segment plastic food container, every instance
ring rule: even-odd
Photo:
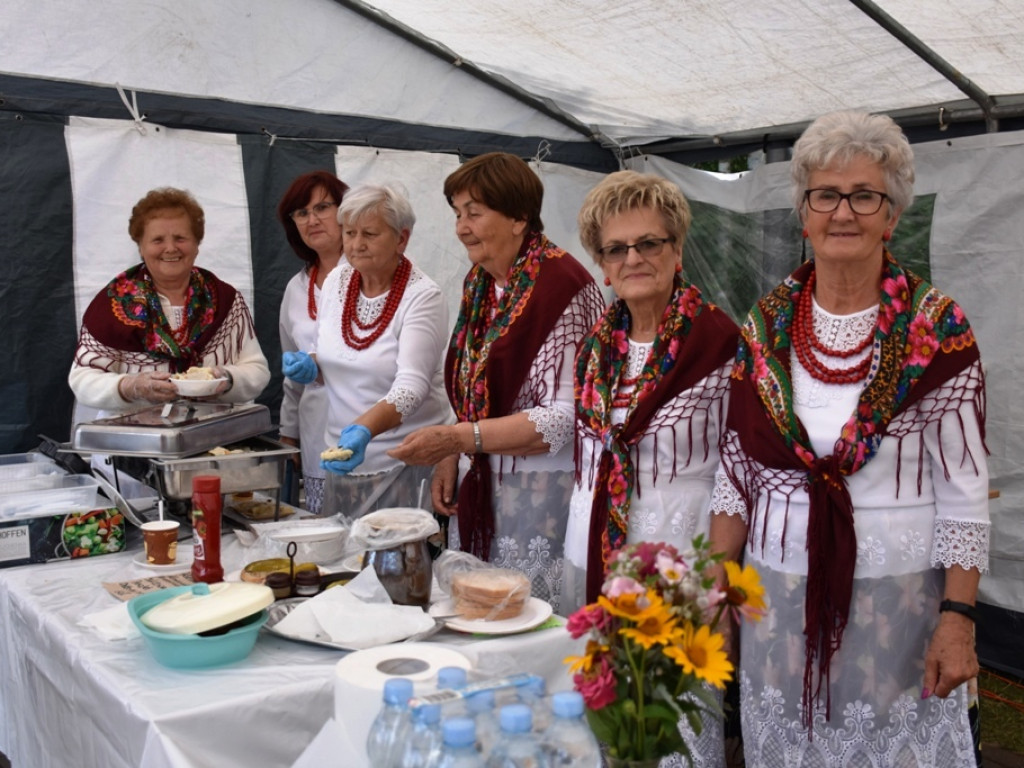
[[[91,476],[53,473],[36,475],[0,483],[0,518],[34,517],[41,515],[62,514],[74,510],[89,510],[96,507],[99,482]]]
[[[254,647],[260,628],[266,623],[268,615],[266,607],[274,601],[273,591],[262,585],[224,582],[212,585],[201,584],[163,589],[134,598],[128,604],[129,614],[155,659],[164,666],[182,669],[199,669],[229,664],[246,658]],[[174,632],[160,631],[148,626],[145,620],[146,614],[159,608],[155,617],[158,625]]]
[[[22,492],[26,482],[41,476],[50,476],[67,474],[64,470],[48,457],[40,453],[5,454],[0,457],[0,493],[15,492]]]

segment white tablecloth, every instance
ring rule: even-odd
[[[210,768],[291,766],[334,714],[334,668],[345,652],[293,642],[262,632],[252,654],[243,661],[217,669],[188,671],[167,669],[153,659],[140,638],[110,642],[77,624],[82,617],[117,603],[100,584],[154,575],[132,561],[137,550],[120,554],[0,570],[0,748],[17,768],[81,767],[86,768]],[[445,630],[432,640],[457,647],[473,661],[475,668],[495,675],[521,671],[544,675],[551,690],[567,689],[571,683],[562,659],[580,649],[561,628],[483,640]],[[238,569],[247,558],[234,536],[225,535],[223,547],[225,570]],[[353,744],[363,744],[366,734],[347,734]]]

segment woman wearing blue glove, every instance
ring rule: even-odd
[[[328,395],[328,408],[321,466],[327,471],[323,513],[358,517],[377,508],[415,505],[421,481],[430,476],[430,467],[412,467],[388,456],[386,452],[401,443],[406,435],[421,427],[442,424],[452,419],[445,397],[441,362],[447,338],[448,323],[446,303],[439,287],[403,255],[416,219],[407,198],[393,187],[364,185],[348,191],[338,211],[347,263],[331,272],[321,290],[315,347],[312,353],[290,352],[283,355],[283,374],[298,384],[322,383]]]
[[[311,348],[315,342],[316,324],[321,288],[331,271],[344,262],[341,227],[337,220],[337,211],[348,186],[330,172],[319,170],[302,174],[294,179],[278,203],[277,214],[291,248],[304,264],[287,284],[280,308],[279,329],[282,353],[290,353]],[[321,438],[327,411],[327,395],[322,386],[303,386],[292,380],[285,380],[283,387],[283,398],[280,410],[280,438],[282,442],[301,448],[301,453],[294,458],[302,473],[306,508],[315,514],[321,511],[326,473],[320,466]]]

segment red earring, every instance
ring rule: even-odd
[[[675,272],[677,273],[681,273],[683,268],[681,263],[677,262],[675,266]]]
[[[809,234],[808,230],[805,226],[802,231],[802,236],[803,238],[807,238]]]
[[[603,281],[605,286],[611,286],[611,282],[610,278],[606,276]]]
[[[883,234],[882,239],[886,242],[890,241],[892,235],[892,231],[890,230],[886,230]]]

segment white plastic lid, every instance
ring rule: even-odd
[[[266,586],[244,582],[234,583],[223,582],[212,584],[199,583],[193,586],[191,591],[182,593],[159,604],[140,617],[141,622],[155,631],[173,634],[195,634],[219,628],[259,612],[274,601],[273,591]]]

